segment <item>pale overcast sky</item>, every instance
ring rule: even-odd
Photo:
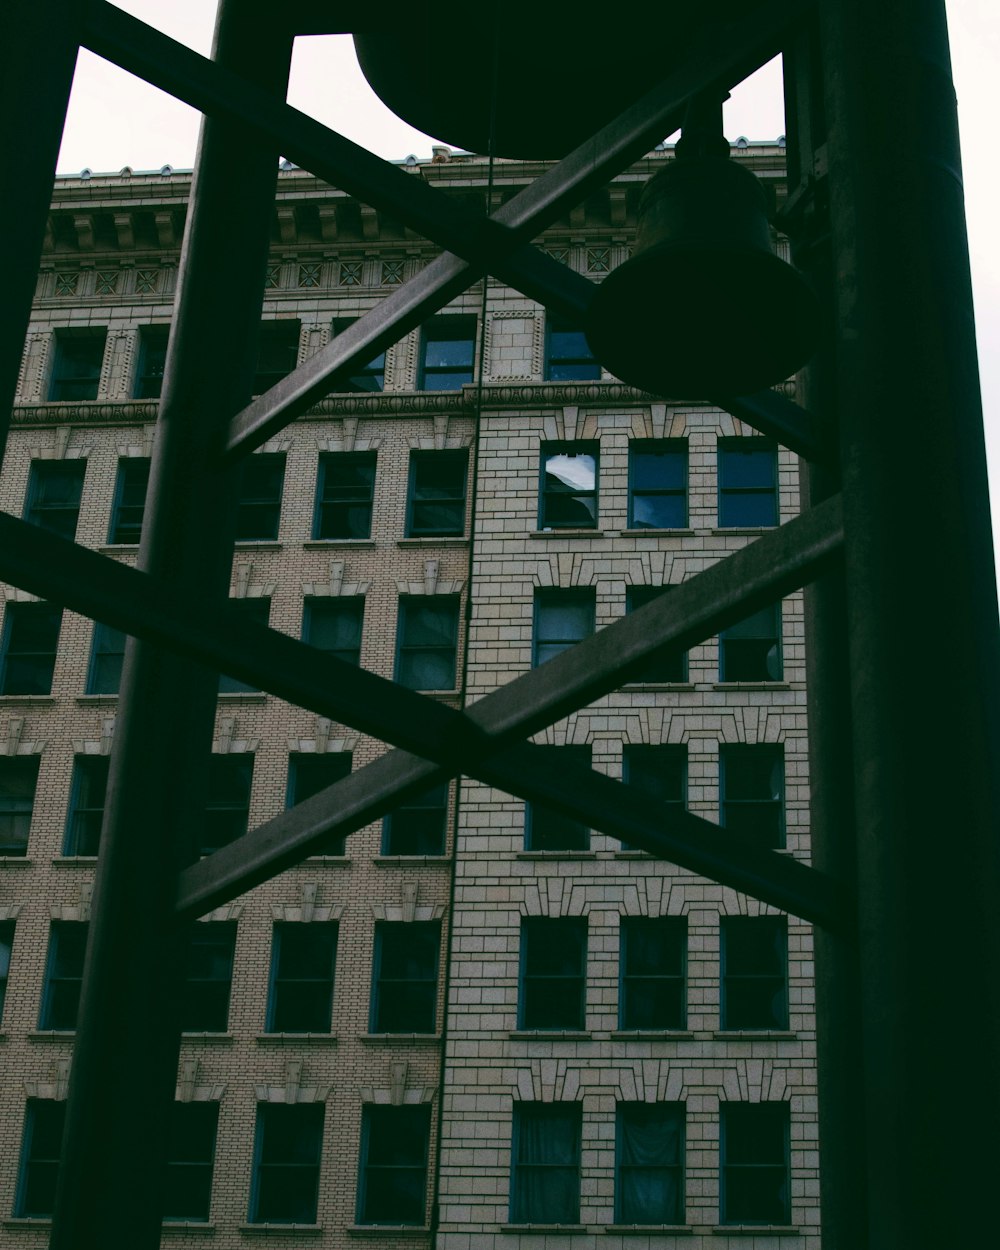
[[[1000,165],[993,151],[996,141],[995,85],[1000,66],[1000,19],[996,0],[948,0],[953,67],[958,97],[981,372],[994,505],[994,541],[1000,550],[1000,234],[995,225],[995,205],[1000,195]],[[200,117],[194,110],[82,50],[58,167],[60,173],[74,174],[86,167],[96,172],[116,171],[127,165],[137,169],[192,167]],[[429,158],[431,140],[393,116],[375,97],[359,71],[349,36],[300,38],[295,45],[289,102],[388,159],[401,160],[410,153]],[[742,135],[752,140],[774,139],[784,131],[779,72],[776,61],[739,87],[726,107],[725,126],[730,140]],[[209,52],[216,5],[214,0],[119,0],[119,6],[202,52]],[[947,414],[942,414],[942,435],[948,435]]]

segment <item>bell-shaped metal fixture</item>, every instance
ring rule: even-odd
[[[799,273],[772,253],[764,190],[752,172],[729,159],[729,145],[721,136],[721,106],[717,138],[688,144],[686,129],[675,159],[648,182],[639,203],[635,254],[601,283],[584,326],[592,352],[610,372],[623,381],[658,394],[704,398],[749,393],[785,380],[809,359],[818,338],[819,312],[814,292]]]

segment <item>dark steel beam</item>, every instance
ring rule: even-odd
[[[725,398],[713,398],[711,402],[789,449],[811,463],[829,461],[835,457],[834,443],[821,422],[805,408],[772,390],[763,390],[752,394]]]
[[[127,645],[75,1043],[64,1144],[50,1245],[53,1250],[105,1250],[118,1228],[130,1250],[155,1250],[160,1244],[169,1117],[174,1099],[179,1047],[179,1006],[187,935],[173,913],[177,870],[194,857],[194,830],[201,815],[218,685],[212,669],[149,642],[131,639]],[[249,397],[259,324],[279,153],[231,122],[207,119],[202,128],[154,450],[137,578],[156,583],[163,597],[206,614],[228,595],[235,516],[236,475],[216,468],[227,420]],[[214,55],[260,81],[262,91],[284,98],[292,39],[262,38],[256,9],[242,0],[222,0]]]

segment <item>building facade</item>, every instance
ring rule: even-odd
[[[753,1248],[819,1246],[811,937],[809,926],[550,811],[461,778],[426,794],[193,924],[163,1245],[353,1245],[534,1250],[553,1234],[587,1245],[706,1244]],[[247,459],[230,592],[249,616],[460,709],[793,516],[799,507],[797,458],[706,402],[649,397],[602,373],[581,335],[493,279],[470,289]],[[0,632],[0,1051],[3,1057],[0,1245],[46,1246],[124,641],[118,632],[4,585]],[[132,565],[136,558],[190,177],[169,169],[58,179],[0,492],[0,507]],[[809,858],[802,597],[795,594],[684,655],[662,657],[637,681],[535,736],[553,759],[579,761],[796,857]],[[255,391],[260,393],[419,270],[436,251],[391,220],[291,166],[279,178]],[[200,852],[208,853],[379,756],[385,746],[222,675]],[[541,245],[595,282],[627,257],[640,187],[672,152],[651,154],[547,232]],[[404,163],[412,175],[481,208],[522,188],[544,165],[500,160],[488,193],[486,161],[435,147],[433,161]],[[741,144],[732,153],[783,195],[782,144]]]

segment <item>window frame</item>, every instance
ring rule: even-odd
[[[303,600],[303,611],[301,637],[306,644],[356,667],[361,667],[361,650],[364,639],[365,594],[345,596],[305,596]],[[313,640],[317,624],[322,624],[321,618],[326,614],[333,618],[342,615],[353,628],[355,640],[352,646],[336,648],[323,647]]]
[[[535,589],[533,600],[532,637],[532,667],[538,667],[579,642],[594,635],[596,628],[596,587],[539,587]],[[588,619],[586,623],[589,627],[582,632],[564,637],[543,635],[543,629],[548,630],[552,626],[544,624],[544,619],[549,612],[564,611],[568,609],[582,609]]]
[[[685,1224],[686,1194],[686,1105],[681,1102],[623,1102],[616,1103],[615,1146],[615,1224],[633,1226],[680,1226]],[[653,1120],[659,1118],[676,1130],[677,1161],[636,1164],[624,1162],[626,1122],[629,1118]],[[659,1212],[664,1218],[631,1218],[639,1214],[649,1215],[649,1212],[637,1212],[626,1208],[626,1172],[654,1171],[673,1173],[676,1202],[672,1210]]]
[[[107,346],[108,328],[104,326],[59,327],[54,330],[53,357],[47,392],[47,401],[70,403],[95,401],[98,397]],[[72,343],[80,343],[94,347],[94,351],[74,353],[67,346]],[[63,367],[73,363],[84,369],[71,374]],[[88,354],[94,358],[87,360]]]
[[[719,682],[781,682],[784,678],[783,660],[782,611],[781,601],[775,601],[719,633]],[[762,657],[752,653],[762,650],[762,643],[769,644]]]
[[[333,391],[343,393],[382,393],[385,388],[385,373],[387,352],[383,350],[366,364],[357,368],[349,374],[342,370],[335,373]],[[345,332],[358,318],[334,318],[331,327],[334,339]],[[377,385],[367,385],[374,381]]]
[[[133,387],[133,394],[136,399],[161,399],[167,353],[171,327],[170,323],[151,323],[140,327],[138,360]],[[157,362],[150,368],[150,356]]]
[[[599,505],[600,499],[600,440],[546,441],[540,444],[538,527],[540,532],[553,532],[563,530],[598,530],[600,517]],[[546,468],[549,461],[562,456],[573,458],[584,456],[592,457],[594,464],[594,488],[563,489],[548,485]],[[578,519],[562,520],[551,514],[557,510],[558,500],[574,499],[589,514],[589,520],[585,522]],[[587,505],[586,500],[592,500],[592,509]]]
[[[426,1104],[394,1106],[365,1103],[363,1107],[358,1169],[356,1221],[359,1226],[424,1228],[427,1222],[427,1190],[430,1150],[431,1108]],[[383,1189],[387,1179],[390,1185],[395,1181],[397,1189],[405,1188],[405,1177],[396,1176],[401,1172],[419,1180],[421,1199],[419,1216],[415,1218],[388,1218],[390,1212],[370,1209],[386,1196],[383,1192],[377,1200],[373,1198],[372,1189]],[[420,1159],[414,1151],[409,1162],[398,1162],[405,1141],[407,1126],[414,1130],[410,1143],[419,1146]],[[373,1162],[372,1153],[379,1154],[386,1143],[397,1156],[392,1162]],[[385,1133],[386,1142],[379,1140]]]
[[[185,953],[185,974],[183,979],[178,1014],[181,1032],[197,1034],[224,1034],[228,1032],[232,995],[232,983],[237,933],[237,920],[221,921],[197,921],[190,925]],[[195,953],[199,947],[213,949],[216,957],[220,954],[226,966],[226,975],[217,975],[211,962],[206,975],[198,975],[198,961]]]
[[[370,540],[373,516],[377,468],[377,451],[321,452],[318,459],[316,491],[311,540],[343,542]],[[342,485],[336,488],[340,494],[334,494],[334,487],[327,481],[338,464],[345,467],[353,465],[365,472],[370,468],[370,481],[357,485]],[[352,533],[351,509],[361,509],[368,524],[354,527],[365,532]],[[332,518],[340,515],[340,510],[348,520],[347,525],[333,525]]]
[[[96,857],[99,852],[101,830],[106,802],[107,783],[110,759],[109,755],[94,755],[76,754],[74,759],[62,854],[68,857]],[[85,793],[88,800],[92,797],[90,792],[96,781],[102,803],[83,802],[82,797]],[[82,845],[88,847],[92,845],[94,849],[80,849]],[[96,835],[90,826],[96,824]],[[96,820],[87,818],[96,816]]]
[[[35,801],[37,795],[38,777],[41,756],[37,754],[0,757],[0,831],[9,826],[9,834],[0,833],[0,857],[23,858],[27,856]]]
[[[524,830],[524,850],[531,852],[545,852],[560,854],[589,851],[591,829],[580,820],[565,815],[536,800],[525,803]],[[544,753],[552,771],[557,771],[561,761],[590,768],[592,761],[592,745],[588,744],[544,745],[534,747],[535,753]]]
[[[210,1219],[220,1104],[214,1100],[184,1102],[175,1101],[171,1108],[170,1138],[164,1183],[163,1223],[167,1224],[184,1223],[207,1223]],[[205,1190],[203,1209],[171,1213],[170,1208],[176,1191],[184,1192],[189,1186],[192,1175],[200,1178],[200,1187]],[[187,1126],[188,1142],[184,1153],[190,1157],[179,1157],[180,1138],[184,1135],[182,1124],[185,1119],[194,1121],[195,1131]],[[207,1158],[204,1152],[198,1157],[198,1148],[208,1144]],[[205,1141],[190,1141],[200,1135]],[[209,1123],[198,1124],[199,1119]]]
[[[76,536],[88,461],[86,455],[70,459],[49,459],[33,458],[30,463],[23,515],[25,521],[73,541]],[[46,499],[47,490],[51,483],[59,480],[67,481],[75,485],[76,499],[69,503],[59,500]]]
[[[8,601],[5,606],[3,629],[0,639],[0,695],[20,694],[51,695],[63,615],[63,608],[46,601]],[[15,650],[16,635],[19,631],[17,622],[29,621],[34,617],[41,621],[47,613],[48,618],[43,627],[50,632],[54,623],[54,637],[49,645],[32,649],[22,647]],[[15,689],[10,687],[10,663],[12,658],[22,663],[29,661],[36,667],[28,671],[33,674],[25,689],[25,678],[14,681]],[[26,627],[22,623],[20,632]]]
[[[256,1114],[252,1173],[248,1213],[248,1224],[312,1225],[316,1223],[319,1197],[319,1186],[326,1107],[325,1102],[301,1103],[280,1103],[258,1102]],[[300,1211],[276,1213],[270,1210],[261,1211],[262,1191],[265,1187],[265,1169],[286,1173],[312,1174],[311,1210],[304,1219]],[[273,1126],[283,1121],[299,1121],[292,1130],[299,1149],[312,1154],[313,1158],[303,1161],[265,1160],[269,1120]],[[274,1186],[279,1195],[286,1196],[289,1191],[287,1182]]]
[[[539,1033],[585,1032],[587,1015],[587,974],[589,929],[587,916],[534,917],[522,915],[520,931],[517,1018],[517,1031]],[[554,954],[556,927],[564,934],[575,935],[577,967],[573,972],[536,972],[540,954]],[[537,1013],[540,1007],[551,1010],[559,999],[558,989],[565,989],[575,993],[576,1002],[563,1018],[554,1023],[539,1020]],[[532,994],[536,985],[547,993]]]
[[[511,1168],[509,1192],[509,1222],[513,1225],[538,1225],[573,1226],[580,1223],[580,1199],[582,1163],[582,1103],[578,1101],[541,1102],[515,1100],[512,1110],[511,1145]],[[547,1120],[557,1122],[561,1119],[570,1136],[570,1162],[529,1161],[522,1157],[528,1136],[528,1122],[533,1120],[536,1125]],[[533,1185],[535,1201],[540,1196],[542,1200],[538,1206],[524,1195],[528,1170],[550,1177],[557,1172],[565,1173],[570,1188],[571,1210],[553,1212],[543,1204],[559,1192],[551,1183]]]
[[[545,319],[545,333],[543,367],[543,378],[547,381],[571,382],[576,381],[599,381],[602,374],[601,363],[592,354],[583,328],[577,329],[555,314],[547,313]],[[582,350],[565,350],[556,353],[553,349],[556,337],[572,337],[581,340],[576,346]]]
[[[257,350],[251,384],[251,394],[255,397],[265,393],[296,368],[301,340],[301,320],[297,318],[274,317],[263,319],[260,323]],[[284,363],[276,363],[282,353],[289,353],[290,362],[285,368]]]
[[[758,436],[720,437],[717,442],[717,479],[718,501],[717,523],[719,529],[750,529],[773,528],[780,523],[780,506],[777,444],[773,440]],[[736,454],[770,456],[772,482],[765,485],[741,485],[726,481],[729,474],[727,456]],[[752,513],[740,515],[740,501],[765,498],[770,497],[771,507],[767,512],[768,520],[754,519]]]
[[[241,543],[275,542],[279,539],[281,509],[287,464],[286,452],[257,452],[244,459],[241,468],[236,510],[235,541]],[[262,518],[258,524],[247,523]]]
[[[339,927],[336,921],[275,921],[272,927],[272,935],[265,1020],[265,1033],[294,1035],[327,1034],[332,1033],[332,1017],[336,979],[336,967]],[[322,939],[329,944],[329,950],[317,950],[317,965],[326,959],[330,965],[325,975],[294,974],[282,969],[292,943],[293,935],[296,940],[300,938]],[[308,1027],[289,1027],[283,1016],[295,1013],[279,1001],[283,998],[294,997],[296,987],[317,987],[316,999],[326,998],[317,1015],[326,1022]],[[320,993],[319,987],[326,987]]]
[[[199,855],[207,855],[247,833],[255,764],[255,753],[248,752],[212,753],[209,758],[205,807],[202,825],[198,832],[199,841],[195,851]],[[242,770],[246,771],[249,760],[249,772],[245,779],[246,799],[237,803],[229,799],[217,797],[213,802],[213,790],[218,796],[218,791],[223,789],[227,770],[234,776],[241,770],[235,763],[229,770],[215,761],[242,761]],[[240,831],[222,841],[210,841],[207,836],[213,824],[224,825],[221,814],[226,812],[243,813],[243,820],[231,822],[234,826],[238,823],[242,825]],[[213,815],[220,817],[213,821]]]
[[[649,684],[686,684],[689,680],[689,651],[683,651],[652,659],[640,674],[629,679],[628,685]],[[674,586],[669,584],[657,586],[644,584],[629,584],[626,589],[626,615],[638,610],[673,590]]]
[[[417,389],[425,391],[460,390],[462,386],[474,382],[476,365],[478,328],[478,316],[473,313],[446,313],[431,317],[421,328],[417,382]],[[468,343],[470,348],[468,365],[463,361],[456,364],[427,364],[428,349],[436,343]],[[462,375],[452,386],[453,375]],[[445,385],[439,385],[437,379],[445,380]]]
[[[271,607],[271,599],[263,596],[249,596],[242,598],[230,598],[228,602],[230,608],[235,610],[244,619],[261,626],[268,627]],[[261,694],[261,687],[220,671],[217,690],[219,694]]]
[[[441,924],[439,920],[416,921],[376,921],[374,934],[369,1021],[369,1031],[371,1035],[417,1034],[431,1036],[438,1033],[438,1005],[441,953]],[[429,939],[433,933],[436,945],[433,956],[414,976],[391,976],[384,971],[387,960],[387,947],[398,940],[401,949],[389,951],[394,960],[401,954],[410,953],[415,967],[418,948],[415,941],[418,931]],[[410,1009],[405,1003],[408,987],[420,987],[420,997],[427,1000],[419,1005],[419,1012],[406,1027],[387,1027],[395,1022],[395,1013],[403,1014]],[[394,1001],[397,994],[402,1001]],[[414,1022],[423,1027],[413,1027]]]
[[[629,529],[659,531],[683,530],[689,527],[689,457],[688,440],[684,438],[663,438],[659,439],[632,439],[629,444],[628,485],[628,515],[627,524]],[[636,482],[639,456],[677,457],[681,460],[682,472],[682,486],[637,487]],[[636,518],[636,503],[638,499],[678,499],[682,501],[682,518],[675,523],[664,525],[645,524]]]
[[[128,634],[102,622],[95,621],[93,625],[85,691],[89,695],[115,695],[119,694],[126,645]],[[115,679],[104,676],[105,664]],[[121,650],[113,649],[121,640]]]
[[[353,753],[349,751],[333,751],[329,752],[289,752],[285,804],[287,810],[305,801],[350,775],[353,765]],[[343,857],[346,853],[346,835],[337,835],[332,837],[323,849],[312,852],[313,857],[320,855]],[[320,784],[315,784],[316,778],[308,778],[309,772],[322,773],[325,769],[316,766],[320,760],[326,763],[326,771],[332,776],[319,778]]]
[[[719,1165],[720,1202],[719,1211],[719,1225],[759,1226],[763,1227],[786,1226],[791,1223],[790,1122],[790,1103],[785,1101],[755,1103],[743,1102],[724,1102],[720,1104]],[[730,1162],[730,1139],[734,1120],[741,1116],[747,1120],[767,1120],[780,1121],[779,1128],[783,1137],[783,1156],[780,1162]],[[739,1169],[781,1171],[783,1192],[778,1195],[783,1208],[775,1219],[769,1212],[762,1218],[745,1210],[731,1212],[732,1201],[732,1173]],[[758,1125],[753,1133],[754,1142],[759,1143],[762,1136]]]
[[[88,921],[54,920],[50,924],[41,1000],[39,1009],[38,1028],[40,1032],[72,1033],[76,1031],[79,1009],[79,1002],[88,933]],[[65,961],[66,970],[57,973],[61,959]],[[58,1020],[71,1019],[72,1023],[55,1023],[54,1018]],[[69,1007],[63,1002],[56,1003],[57,998],[68,1000]]]
[[[741,836],[750,837],[756,845],[769,849],[784,849],[786,841],[786,787],[784,745],[780,743],[749,744],[741,743],[721,743],[719,749],[719,813],[720,825],[725,828],[736,828]],[[779,778],[778,793],[774,795],[770,777],[768,783],[772,790],[769,798],[748,797],[729,794],[734,762],[740,758],[750,759],[752,754],[761,760],[770,759],[770,764],[759,766],[770,768],[773,777],[775,769]],[[734,827],[732,817],[738,812],[755,808],[762,811],[766,808],[778,813],[771,823],[776,827],[768,830],[766,839],[755,829],[739,828],[739,820]]]
[[[435,451],[412,450],[410,454],[406,505],[405,538],[462,537],[466,531],[469,461],[468,447]],[[432,466],[436,470],[447,465],[453,465],[455,482],[439,489],[452,489],[451,495],[421,497],[420,490],[435,489],[419,482],[421,467]],[[443,524],[418,523],[417,514],[446,508],[455,513],[454,522]]]
[[[151,461],[149,457],[119,457],[108,533],[107,545],[136,546],[140,544],[146,502]],[[134,492],[137,496],[141,483],[142,503],[126,503],[124,498]],[[128,513],[128,519],[123,520],[123,513]],[[138,520],[133,519],[138,513]]]
[[[720,917],[720,1030],[744,1032],[787,1032],[789,1026],[788,930],[785,916],[724,916]],[[759,967],[755,970],[730,971],[740,932],[751,932],[755,929],[760,933],[772,932],[779,971]],[[754,983],[766,990],[767,983],[775,987],[770,1009],[771,1018],[765,1022],[762,1011],[755,1021],[752,1014],[741,1018],[734,1008],[732,990],[754,989]]]
[[[54,1211],[56,1188],[61,1157],[61,1145],[67,1104],[65,1100],[29,1098],[25,1104],[17,1178],[13,1208],[14,1217],[20,1219],[49,1219]],[[50,1141],[60,1141],[60,1147],[54,1157],[48,1150],[43,1158],[33,1158],[33,1152],[39,1127],[38,1121],[41,1107],[50,1108],[45,1114],[53,1122],[45,1126]],[[40,1207],[29,1201],[30,1189],[39,1182],[32,1172],[39,1167],[45,1169],[49,1177],[43,1187],[51,1191],[52,1201]]]
[[[457,594],[417,595],[400,594],[398,600],[394,678],[397,683],[409,689],[424,691],[431,690],[453,691],[457,689],[461,596]],[[406,638],[407,629],[411,626],[411,616],[422,610],[426,611],[435,605],[441,614],[440,624],[452,633],[451,645],[408,642]],[[451,672],[449,685],[416,684],[407,679],[412,668],[415,676],[418,656],[435,654],[448,655],[447,664]]]
[[[13,952],[13,945],[16,932],[16,919],[8,919],[0,921],[0,1025],[2,1020]]]
[[[442,782],[416,794],[396,806],[383,818],[381,852],[382,856],[427,857],[445,856],[447,847],[450,783]],[[429,817],[422,821],[418,813],[434,813],[439,826],[430,837],[420,825],[430,823]],[[409,849],[398,849],[400,842]],[[407,829],[408,822],[418,827]]]
[[[660,1032],[683,1031],[687,1030],[688,954],[688,931],[687,916],[621,916],[619,926],[619,959],[618,1030],[631,1032]],[[631,950],[642,931],[652,934],[661,933],[663,944],[672,946],[670,955],[679,955],[679,970],[662,969],[654,972],[631,971]],[[647,983],[656,997],[661,986],[674,992],[669,996],[676,1000],[674,1013],[667,1023],[662,1019],[654,1023],[640,1023],[635,1019],[633,990],[642,983]]]

